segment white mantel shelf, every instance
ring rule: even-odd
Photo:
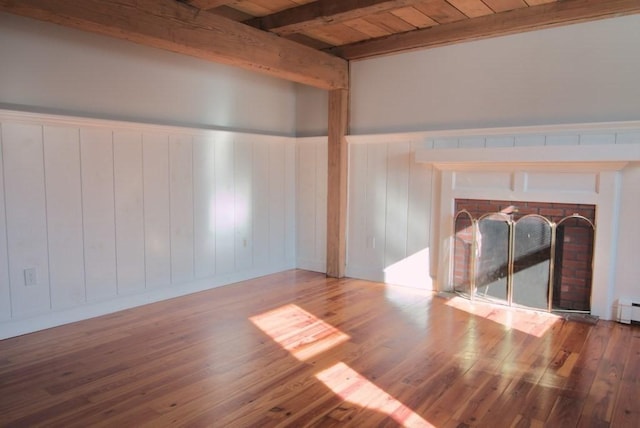
[[[448,169],[463,170],[472,168],[476,169],[484,167],[496,168],[502,166],[526,166],[538,169],[539,167],[556,169],[560,167],[571,165],[574,170],[576,166],[580,166],[584,169],[592,169],[597,166],[597,170],[620,170],[629,162],[640,161],[640,144],[620,144],[610,145],[596,145],[513,147],[485,148],[422,149],[415,150],[415,162],[431,164],[440,169]]]

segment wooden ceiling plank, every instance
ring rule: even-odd
[[[405,7],[399,9],[393,10],[391,13],[399,18],[416,27],[417,28],[424,28],[429,27],[434,25],[438,25],[438,23],[429,17],[413,7]]]
[[[328,51],[349,60],[361,59],[416,49],[435,47],[545,28],[617,16],[640,13],[640,2],[636,0],[565,0],[526,8],[522,8],[509,11],[408,32],[333,48]]]
[[[482,0],[446,0],[451,4],[467,16],[473,18],[488,15],[494,13]]]
[[[232,2],[234,0],[187,0],[187,3],[193,6],[203,10],[213,9],[222,6],[226,5]]]
[[[308,36],[317,39],[335,46],[358,42],[359,41],[371,39],[371,37],[352,27],[348,26],[343,23],[338,23],[336,24],[331,24],[316,28],[309,29],[303,33]]]
[[[232,7],[243,12],[255,17],[256,16],[264,16],[272,14],[275,11],[271,8],[266,8],[253,2],[244,0],[238,0],[233,2]]]
[[[269,10],[272,14],[286,9],[288,9],[300,6],[297,3],[290,0],[246,0],[247,2],[252,3],[263,8]]]
[[[390,13],[385,12],[371,15],[364,17],[365,20],[374,24],[382,28],[386,29],[392,33],[396,33],[410,31],[414,30],[417,28],[406,21]]]
[[[0,11],[11,13],[95,33],[101,34],[210,61],[222,63],[325,89],[348,88],[348,65],[346,61],[308,47],[207,12],[199,11],[188,5],[171,0],[47,0],[0,0]]]
[[[445,1],[443,0],[431,0],[433,1],[421,2],[413,6],[422,13],[441,24],[449,23],[467,19],[468,17]]]
[[[525,0],[526,3],[530,6],[534,6],[543,4],[552,3],[557,1],[559,0]]]
[[[369,22],[362,18],[346,21],[343,24],[355,29],[362,33],[367,35],[372,38],[376,38],[386,36],[392,34],[391,32],[374,24]]]
[[[527,3],[523,0],[483,0],[485,4],[491,8],[495,12],[502,12],[519,8],[528,7]]]
[[[343,0],[339,1],[331,0],[320,0],[249,21],[247,24],[282,35],[300,32],[329,23],[338,23],[377,13],[389,11],[398,8],[415,4],[419,0]]]

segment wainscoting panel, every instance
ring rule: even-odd
[[[169,134],[146,132],[143,135],[143,163],[144,215],[145,255],[145,268],[146,288],[150,289],[168,286],[171,282],[171,228],[169,178]]]
[[[216,239],[215,264],[217,274],[227,274],[235,271],[235,240],[234,233],[235,217],[234,176],[234,152],[233,141],[230,137],[216,142],[215,151],[215,221]]]
[[[118,294],[127,294],[145,289],[145,253],[143,190],[143,174],[142,133],[129,131],[114,133],[114,184],[116,231],[116,254]]]
[[[112,131],[105,128],[82,128],[80,133],[81,155],[81,178],[83,209],[84,252],[85,258],[85,282],[87,301],[94,302],[117,296],[117,284],[114,195],[113,150]]]
[[[269,218],[270,196],[269,170],[270,170],[269,156],[270,144],[253,143],[252,162],[252,186],[251,203],[253,216],[252,217],[252,254],[254,266],[258,268],[265,268],[269,266],[269,226],[270,222]]]
[[[234,146],[234,211],[235,249],[235,268],[239,270],[244,270],[250,268],[253,264],[252,240],[253,236],[252,195],[252,166],[253,146],[250,141],[235,141]],[[255,215],[260,215],[257,211]]]
[[[5,204],[3,156],[2,129],[0,126],[0,321],[4,321],[11,318],[11,299],[9,274],[7,240],[6,215]]]
[[[327,167],[327,138],[306,138],[300,140],[297,150],[297,250],[297,267],[319,272],[326,272],[326,251]]]
[[[171,226],[171,277],[173,283],[180,283],[189,281],[194,278],[194,250],[193,175],[192,168],[193,152],[192,137],[188,135],[171,135],[169,141],[170,200]]]
[[[79,129],[71,127],[44,126],[44,139],[47,143],[44,147],[44,165],[46,185],[46,203],[51,296],[51,305],[54,310],[62,309],[86,303],[86,293],[84,282],[83,222],[82,213],[82,192],[81,185]]]
[[[49,264],[47,242],[47,225],[42,126],[16,123],[5,123],[2,128],[5,196],[8,238],[9,268],[13,316],[26,317],[47,311],[51,308],[49,276]],[[26,269],[30,269],[34,276],[27,285]]]
[[[216,274],[216,245],[215,186],[216,182],[215,169],[210,166],[215,165],[215,150],[216,140],[211,136],[195,136],[193,146],[193,177],[194,199],[194,227],[195,231],[194,238],[195,278],[204,278]]]
[[[279,271],[295,267],[296,144],[292,138],[76,118],[5,111],[0,111],[0,338],[12,336]]]

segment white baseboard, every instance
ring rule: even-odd
[[[170,286],[136,294],[121,296],[108,300],[84,305],[64,310],[55,311],[25,319],[7,321],[0,323],[0,340],[83,320],[143,305],[211,289],[238,282],[295,268],[292,262],[282,266],[251,270],[193,281],[177,285],[173,284]]]
[[[326,273],[326,260],[315,260],[298,258],[296,264],[297,268],[321,273]]]

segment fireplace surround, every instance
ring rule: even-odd
[[[575,204],[593,207],[594,212],[593,261],[589,313],[605,319],[616,318],[614,303],[616,245],[618,233],[621,171],[628,163],[640,161],[640,144],[626,144],[624,123],[611,124],[564,125],[478,130],[450,131],[430,136],[423,148],[416,150],[414,161],[432,166],[434,172],[432,234],[432,250],[431,269],[435,289],[439,291],[454,291],[455,282],[454,261],[454,218],[456,214],[456,200],[504,201],[514,205],[522,201],[544,204]],[[629,123],[629,127],[637,128],[637,123]]]

